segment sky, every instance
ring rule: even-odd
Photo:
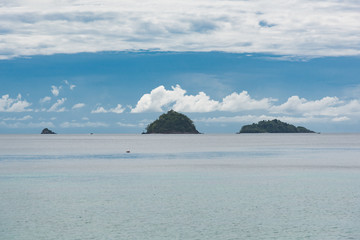
[[[301,125],[318,132],[360,132],[360,22],[358,18],[360,11],[360,2],[356,0],[287,1],[281,0],[268,1],[222,0],[174,1],[152,0],[129,1],[65,0],[58,1],[28,0],[0,0],[0,133],[40,133],[45,126],[58,133],[140,133],[161,114],[171,109],[185,114],[191,118],[201,133],[237,133],[243,125],[276,118],[297,126]]]

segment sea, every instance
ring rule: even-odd
[[[214,239],[218,240],[243,239],[257,240],[266,239],[315,239],[319,240],[360,239],[360,134],[225,134],[171,135],[112,134],[106,135],[95,134],[73,135],[0,135],[0,240],[67,240],[156,239]]]

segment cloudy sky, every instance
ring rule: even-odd
[[[291,1],[279,0],[270,1],[262,0],[247,1],[243,0],[186,0],[178,1],[148,0],[130,1],[104,0],[0,0],[0,133],[39,133],[45,126],[59,133],[139,133],[162,113],[170,109],[184,113],[193,119],[199,131],[206,133],[233,133],[239,131],[242,125],[266,119],[276,118],[297,125],[302,125],[320,132],[360,132],[360,2],[356,0],[295,0]]]

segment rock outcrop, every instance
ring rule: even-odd
[[[44,128],[41,133],[42,134],[56,134],[56,133],[52,131],[47,128]]]

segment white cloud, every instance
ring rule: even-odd
[[[276,118],[285,121],[297,123],[316,122],[326,121],[329,122],[337,122],[360,119],[360,101],[356,99],[350,100],[341,100],[337,97],[326,97],[316,100],[309,100],[295,96],[289,97],[286,102],[276,104],[278,101],[272,98],[253,99],[248,92],[244,91],[237,93],[236,92],[224,97],[221,101],[212,100],[206,93],[201,92],[196,95],[186,95],[186,90],[182,89],[178,84],[170,90],[166,90],[164,86],[160,86],[154,89],[149,93],[143,95],[140,99],[135,107],[131,109],[131,113],[154,112],[163,112],[171,109],[182,112],[196,112],[200,113],[207,112],[239,112],[243,115],[232,117],[221,117],[202,119],[196,121],[209,122],[255,122],[257,121]],[[243,113],[249,113],[248,115]]]
[[[72,90],[77,86],[73,84],[70,84],[68,80],[64,80],[64,83],[69,86],[69,89]]]
[[[20,118],[12,117],[2,119],[5,121],[24,121],[32,119],[32,116],[28,115],[25,116]]]
[[[265,116],[245,115],[243,116],[237,116],[227,117],[223,116],[219,117],[214,117],[206,118],[194,119],[194,122],[216,123],[229,123],[236,122],[234,123],[241,122],[254,122],[259,121],[259,119],[263,120],[264,119],[269,119],[267,118],[269,117]]]
[[[124,112],[125,109],[123,108],[121,104],[119,104],[114,108],[112,108],[108,111],[110,112],[119,114]]]
[[[259,100],[260,101],[251,98],[247,91],[243,91],[239,94],[237,93],[233,93],[228,96],[225,97],[222,102],[220,108],[223,111],[229,111],[233,112],[245,110],[267,109],[271,106],[271,102],[275,101],[274,99],[266,98]]]
[[[115,123],[121,127],[140,127],[140,126],[135,124],[131,124],[118,122],[117,123]]]
[[[94,114],[99,113],[114,113],[119,114],[124,112],[125,108],[123,108],[121,104],[118,104],[115,108],[111,108],[108,110],[107,110],[103,107],[100,106],[95,109],[90,112]]]
[[[348,0],[339,1],[329,0],[318,1],[308,0],[296,0],[292,1],[274,0],[243,1],[177,0],[170,1],[160,0],[149,3],[147,0],[97,1],[83,0],[61,1],[18,0],[8,4],[2,4],[0,10],[0,23],[3,39],[0,48],[0,59],[23,55],[108,51],[117,51],[147,49],[156,49],[166,51],[214,51],[270,53],[299,56],[332,56],[360,54],[360,23],[358,19],[360,7],[360,1]]]
[[[353,100],[351,100],[343,105],[339,106],[329,109],[333,115],[334,116],[341,115],[345,115],[360,116],[360,101],[355,99]]]
[[[28,109],[28,107],[32,104],[23,99],[22,101],[22,97],[21,94],[18,94],[17,98],[14,99],[10,98],[8,94],[4,95],[0,99],[0,112],[21,112],[32,111],[32,109]]]
[[[62,86],[57,87],[55,86],[51,86],[51,91],[54,96],[58,96],[60,91],[62,88]]]
[[[177,85],[171,89],[173,90],[166,90],[164,86],[160,86],[154,89],[148,94],[144,94],[137,103],[136,107],[131,110],[132,113],[148,112],[160,112],[164,111],[164,108],[171,108],[176,111],[187,112],[202,112],[225,111],[230,111],[234,112],[244,110],[268,109],[271,105],[272,99],[266,98],[259,100],[252,99],[246,91],[240,93],[233,93],[230,95],[225,97],[221,102],[213,100],[203,92],[200,92],[196,95],[186,95],[186,91]]]
[[[72,108],[73,109],[77,109],[82,108],[86,105],[83,103],[79,103],[75,104]]]
[[[264,120],[270,120],[277,119],[282,121],[291,123],[296,124],[306,123],[313,122],[321,122],[328,121],[332,120],[330,118],[322,117],[314,117],[310,116],[306,117],[298,117],[270,115],[239,115],[241,116],[237,116],[225,117],[224,116],[218,117],[214,117],[206,118],[194,119],[194,122],[215,123],[251,123],[258,122]]]
[[[331,120],[334,122],[341,122],[350,120],[351,119],[345,116],[342,117],[336,117]]]
[[[94,114],[99,113],[105,113],[109,112],[102,107],[97,107],[96,109],[91,111],[91,113],[96,113]]]
[[[38,122],[32,122],[26,123],[22,122],[8,123],[4,121],[2,121],[1,123],[0,121],[0,126],[8,128],[36,128],[51,127],[51,128],[55,127],[53,123],[51,122],[44,122],[46,121]]]
[[[60,98],[62,99],[58,99],[57,102],[52,105],[48,110],[48,112],[64,112],[66,109],[64,107],[60,108],[59,107],[64,104],[64,103],[66,100],[66,98]]]
[[[40,99],[40,103],[43,103],[48,102],[52,99],[50,98],[52,97],[46,96],[45,97]]]
[[[78,122],[74,121],[76,122],[64,122],[60,124],[60,127],[63,128],[76,128],[93,127],[108,127],[109,125],[105,123],[101,122]]]
[[[319,100],[310,101],[304,98],[301,98],[297,96],[292,96],[284,103],[278,106],[271,107],[270,112],[275,113],[292,114],[290,115],[298,114],[306,116],[328,116],[351,115],[360,115],[360,102],[357,100],[352,100],[348,102],[343,101],[335,97],[325,97]]]
[[[140,99],[137,104],[135,108],[130,111],[133,113],[137,113],[150,111],[153,112],[162,112],[163,110],[162,108],[174,102],[178,99],[182,97],[183,97],[186,92],[186,91],[182,89],[179,85],[176,85],[176,87],[172,87],[172,90],[166,90],[164,86],[160,86],[154,89],[149,93],[151,94],[144,94]]]
[[[219,106],[219,102],[217,101],[211,100],[209,96],[208,96],[203,92],[199,92],[196,96],[190,95],[184,95],[177,99],[175,103],[172,108],[176,111],[189,112],[210,112],[215,111],[217,110]]]
[[[48,122],[44,121],[42,122],[34,122],[36,123],[31,122],[26,125],[25,126],[25,127],[34,128],[42,128],[46,127],[51,128],[49,127],[54,128],[55,126],[52,122]]]
[[[160,86],[154,89],[148,94],[144,94],[137,103],[136,107],[131,110],[132,113],[151,112],[162,112],[166,107],[174,109],[175,111],[192,112],[209,112],[214,111],[218,108],[219,102],[212,100],[203,92],[201,92],[197,95],[185,95],[186,91],[182,89],[179,85],[177,85],[171,89],[173,90],[166,90],[164,86]]]

